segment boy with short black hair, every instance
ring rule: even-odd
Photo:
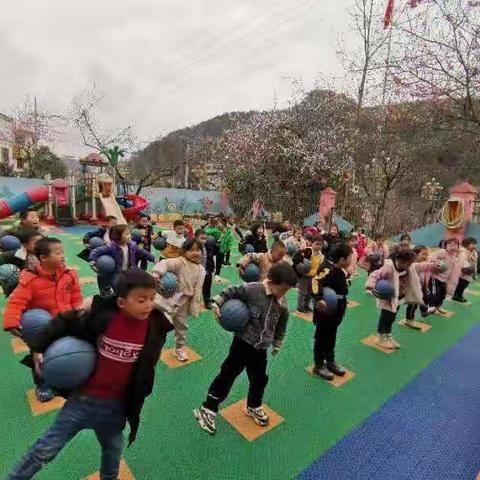
[[[203,245],[202,254],[202,259],[201,263],[206,272],[202,289],[203,299],[205,308],[210,310],[212,307],[211,294],[211,290],[213,275],[215,271],[215,258],[217,247],[216,243],[209,242],[207,234],[202,228],[195,231],[195,238],[199,240]]]
[[[154,240],[156,236],[155,236],[150,216],[145,215],[141,216],[135,228],[140,230],[142,233],[142,237],[138,244],[144,250],[151,253],[152,240]],[[148,264],[148,260],[145,258],[140,258],[138,261],[138,265],[140,269],[147,270]]]
[[[144,401],[152,392],[156,365],[166,339],[166,335],[173,327],[161,311],[154,309],[154,300],[156,292],[156,282],[152,276],[141,270],[129,270],[119,276],[116,286],[115,297],[104,298],[95,296],[90,312],[80,311],[58,316],[52,322],[41,346],[41,350],[45,351],[51,343],[60,338],[71,335],[89,342],[97,348],[97,359],[95,371],[86,384],[77,391],[71,393],[53,424],[33,446],[6,479],[11,480],[29,480],[46,464],[50,462],[67,443],[80,431],[86,429],[94,430],[102,450],[100,476],[102,480],[117,479],[123,448],[123,431],[127,421],[130,425],[129,444],[134,441],[139,425],[141,412]]]
[[[313,320],[316,328],[314,338],[314,364],[313,373],[327,380],[334,380],[334,375],[345,376],[345,370],[335,362],[335,350],[337,331],[339,326],[343,319],[347,308],[348,282],[349,275],[347,270],[351,264],[353,251],[351,246],[345,243],[338,243],[332,247],[330,254],[330,260],[325,260],[312,280],[312,295],[315,301]],[[326,286],[331,289],[337,294],[337,306],[332,312],[323,299],[323,290]]]
[[[244,331],[235,334],[228,356],[223,363],[219,374],[210,386],[206,400],[200,408],[192,411],[202,429],[212,435],[216,433],[215,420],[220,405],[227,397],[236,378],[246,369],[250,384],[245,414],[250,417],[260,426],[267,426],[269,419],[262,407],[264,391],[268,382],[267,369],[267,349],[272,346],[272,355],[276,355],[281,347],[286,330],[288,318],[288,310],[283,300],[288,290],[296,285],[297,277],[292,267],[283,262],[271,266],[266,280],[261,283],[252,283],[226,289],[213,299],[214,303],[213,308],[215,315],[219,320],[221,306],[230,299],[239,299],[249,307],[250,315],[249,321]]]
[[[165,238],[167,244],[166,248],[162,252],[162,258],[176,258],[181,256],[182,246],[186,239],[185,234],[185,228],[183,220],[176,220],[173,224],[173,230],[165,231],[161,233],[161,237]]]
[[[271,249],[266,253],[251,253],[246,255],[240,259],[236,266],[237,266],[240,275],[242,278],[245,268],[251,263],[258,265],[260,276],[259,281],[266,280],[270,269],[274,264],[284,261],[287,250],[285,245],[282,241],[278,240],[272,244]]]
[[[19,214],[19,220],[18,224],[14,226],[9,230],[4,233],[7,234],[16,235],[23,231],[32,229],[36,230],[39,234],[45,235],[46,233],[45,229],[41,227],[39,218],[38,214],[36,210],[29,208],[31,209],[22,210]]]

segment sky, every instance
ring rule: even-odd
[[[285,105],[292,97],[292,81],[301,81],[305,89],[312,89],[318,80],[340,85],[343,81],[343,69],[336,54],[338,38],[350,35],[347,10],[353,0],[85,0],[78,2],[59,0],[17,0],[13,2],[2,2],[0,40],[0,112],[8,114],[27,95],[36,96],[41,106],[54,113],[68,112],[73,96],[94,87],[105,94],[98,116],[103,128],[118,128],[132,125],[141,141],[147,141],[229,111],[260,110]],[[79,155],[88,152],[75,132],[69,131],[59,139],[59,153]]]

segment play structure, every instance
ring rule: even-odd
[[[137,195],[131,194],[118,195],[111,166],[107,160],[97,154],[91,154],[80,160],[81,171],[78,176],[65,179],[52,179],[47,177],[45,181],[46,185],[32,188],[22,193],[5,200],[0,200],[0,219],[9,217],[36,204],[45,203],[44,215],[47,222],[61,226],[73,226],[76,221],[86,221],[92,223],[100,222],[110,215],[115,216],[121,224],[134,219],[148,206],[147,200]]]

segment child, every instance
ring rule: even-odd
[[[39,218],[38,214],[35,210],[31,209],[20,211],[19,216],[19,222],[9,230],[6,231],[5,234],[16,235],[20,233],[24,230],[29,230],[33,229],[43,236],[47,233],[45,229],[41,227]]]
[[[314,339],[314,362],[313,373],[327,380],[334,380],[334,375],[345,376],[345,370],[335,362],[335,350],[337,331],[346,311],[348,291],[348,275],[347,271],[352,261],[353,248],[347,244],[338,242],[331,250],[331,263],[325,260],[312,280],[312,295],[314,299],[314,306],[313,322],[316,328]],[[337,295],[338,303],[335,311],[328,311],[326,303],[322,300],[324,287],[330,287]]]
[[[22,314],[27,310],[36,308],[46,310],[53,316],[59,313],[78,308],[82,305],[83,300],[77,273],[65,266],[64,248],[60,240],[52,238],[42,238],[36,241],[34,252],[39,262],[36,267],[21,272],[18,286],[9,297],[5,310],[3,328],[16,336],[21,336],[20,321]],[[34,382],[37,386],[36,393],[38,400],[43,402],[51,400],[54,396],[52,389],[43,384],[40,373],[41,357],[36,353],[31,352],[33,360],[33,366],[29,358],[27,362],[32,366]]]
[[[354,234],[347,235],[345,239],[346,243],[351,247],[352,251],[352,258],[350,264],[347,269],[350,278],[356,276],[357,276],[356,265],[357,267],[358,259],[357,247],[358,243],[358,236],[355,232]]]
[[[97,359],[95,371],[86,384],[77,391],[71,393],[53,424],[33,446],[9,475],[8,480],[31,479],[45,464],[50,462],[75,435],[85,429],[93,429],[101,447],[102,455],[100,470],[100,479],[117,479],[123,448],[123,432],[126,422],[130,423],[129,445],[134,441],[139,425],[141,411],[145,400],[152,392],[156,366],[168,331],[173,328],[162,312],[153,308],[156,289],[155,279],[146,272],[136,269],[121,274],[116,285],[116,296],[108,298],[94,297],[91,312],[81,311],[58,316],[52,323],[41,347],[43,353],[56,339],[70,335],[89,341],[97,350]]]
[[[320,265],[324,262],[324,257],[322,253],[323,241],[322,237],[318,236],[311,239],[311,247],[298,251],[293,257],[293,265],[298,274],[297,266],[303,263],[305,259],[310,260],[311,266],[309,271],[299,275],[298,287],[297,310],[300,313],[308,313],[312,312],[310,305],[312,299],[311,295],[312,279],[316,274]]]
[[[327,246],[324,252],[326,257],[329,258],[334,246],[335,245],[340,242],[341,242],[341,240],[339,232],[338,227],[336,224],[332,224],[329,229],[329,233],[324,235],[323,238],[327,244]]]
[[[461,273],[461,266],[458,257],[459,243],[456,238],[449,238],[442,243],[444,248],[432,255],[432,261],[437,263],[444,262],[446,266],[445,271],[440,271],[436,268],[432,273],[429,284],[429,298],[428,305],[432,307],[433,313],[437,312],[441,314],[446,314],[446,312],[442,307],[444,301],[447,295],[453,295],[456,286]]]
[[[240,276],[243,277],[244,269],[251,263],[255,263],[259,268],[260,276],[259,281],[263,281],[267,279],[268,273],[272,266],[284,260],[286,253],[286,248],[284,243],[280,241],[276,241],[269,252],[265,253],[254,253],[245,255],[237,264]]]
[[[252,225],[251,234],[244,237],[241,247],[241,252],[244,253],[244,247],[248,244],[253,246],[255,253],[267,253],[268,249],[265,234],[264,228],[261,224],[257,223]]]
[[[165,312],[170,321],[172,322],[175,328],[175,354],[179,361],[184,362],[188,361],[188,357],[184,349],[188,327],[187,322],[187,317],[189,314],[196,318],[199,316],[199,305],[201,300],[202,290],[205,274],[205,270],[201,265],[203,249],[203,244],[197,239],[185,241],[182,248],[182,256],[178,258],[164,260],[156,264],[152,273],[156,279],[160,279],[165,273],[170,272],[174,273],[178,279],[178,285],[177,292],[171,297],[167,298],[157,295],[156,302]]]
[[[131,235],[127,225],[118,225],[110,229],[110,244],[92,250],[89,256],[89,261],[96,272],[95,263],[100,256],[109,255],[115,260],[116,268],[114,273],[106,273],[98,272],[97,279],[99,291],[101,296],[109,296],[113,295],[113,289],[116,279],[122,272],[133,268],[137,268],[138,260],[143,259],[154,263],[155,259],[151,253],[139,247],[136,243],[131,240]]]
[[[410,235],[406,233],[405,233],[401,235],[400,240],[400,244],[405,246],[411,249],[414,249],[414,245],[412,244]]]
[[[477,273],[478,256],[476,248],[477,242],[476,238],[468,237],[463,240],[459,255],[459,260],[461,268],[461,274],[452,299],[457,302],[465,303],[468,301],[463,297],[464,292],[472,280],[476,277]]]
[[[385,243],[385,238],[382,234],[378,234],[374,236],[374,240],[371,245],[367,246],[365,249],[365,253],[363,258],[361,264],[368,272],[370,274],[374,271],[380,269],[384,264],[385,260],[389,258],[389,253],[388,248]]]
[[[215,266],[216,244],[211,244],[208,240],[207,235],[204,230],[200,229],[195,232],[195,238],[199,240],[202,244],[202,257],[201,264],[204,268],[206,272],[202,289],[203,299],[205,308],[209,310],[211,309],[211,288],[213,275],[215,271]]]
[[[165,258],[178,258],[181,254],[182,246],[186,239],[185,236],[185,231],[184,222],[181,220],[176,220],[173,225],[173,231],[166,231],[161,234],[163,238],[165,238],[167,244],[166,248],[162,252],[162,256]]]
[[[110,232],[111,228],[117,225],[118,221],[116,217],[111,215],[106,217],[107,222],[105,226],[101,226],[97,229],[86,233],[83,238],[83,243],[85,247],[77,256],[83,260],[88,262],[88,258],[91,250],[88,246],[91,239],[95,237],[101,238],[105,244],[110,244]]]
[[[218,251],[216,259],[215,280],[217,282],[221,282],[221,276],[220,278],[221,269],[224,264],[225,259],[227,254],[231,250],[233,243],[233,235],[232,231],[226,222],[226,221],[219,219],[217,223],[217,227],[220,233],[218,241]]]
[[[264,391],[268,382],[267,369],[267,350],[272,346],[272,355],[276,355],[280,349],[285,334],[288,318],[288,311],[283,300],[289,289],[296,285],[297,277],[292,267],[282,262],[271,267],[267,279],[261,283],[252,283],[237,287],[230,287],[214,298],[214,305],[213,310],[218,320],[220,316],[220,307],[227,301],[231,299],[237,299],[242,301],[249,307],[250,317],[248,324],[243,332],[235,334],[229,353],[222,365],[220,372],[209,387],[208,394],[205,401],[199,409],[195,409],[193,413],[201,428],[212,435],[216,433],[215,420],[220,405],[227,397],[237,377],[246,369],[250,385],[245,414],[253,419],[259,426],[267,426],[269,419],[262,407]]]
[[[284,242],[288,250],[289,245],[293,245],[295,250],[300,250],[307,247],[305,239],[303,237],[302,229],[298,227],[294,227],[291,233],[286,235],[284,234],[280,235],[280,240]]]
[[[432,312],[432,310],[428,311],[427,305],[428,301],[428,285],[430,277],[430,271],[422,271],[418,273],[422,295],[423,302],[420,305],[420,309],[423,317]],[[419,305],[412,303],[407,305],[406,312],[406,318],[405,325],[416,330],[421,329],[415,321],[415,313]],[[422,263],[427,261],[429,253],[427,246],[420,245],[413,249],[416,256],[415,263]]]
[[[142,216],[137,224],[135,228],[142,231],[142,238],[138,245],[144,250],[148,252],[152,252],[151,251],[152,240],[157,236],[154,233],[152,224],[150,216]],[[147,270],[148,260],[144,257],[138,259],[137,266],[143,270]]]
[[[423,296],[418,275],[418,272],[431,270],[432,265],[427,262],[414,264],[416,257],[414,251],[404,246],[399,245],[394,248],[390,259],[387,259],[381,268],[372,272],[369,276],[365,287],[375,295],[375,286],[380,279],[384,279],[389,281],[394,285],[395,293],[391,300],[387,300],[379,299],[377,302],[381,312],[378,324],[378,336],[376,342],[378,345],[388,349],[396,349],[400,348],[400,344],[396,342],[392,335],[392,327],[401,304],[423,304]]]
[[[184,224],[185,232],[186,239],[193,239],[194,237],[194,231],[193,226],[189,222],[184,220]]]
[[[356,234],[357,232],[357,249],[358,259],[362,259],[364,256],[367,243],[367,238],[365,234],[365,230],[362,228],[358,228]]]
[[[22,244],[21,248],[15,251],[0,253],[0,265],[8,264],[12,264],[16,266],[21,270],[28,269],[35,269],[38,264],[38,259],[35,254],[35,247],[38,241],[43,237],[37,230],[31,229],[29,230],[25,229],[20,232],[17,235]],[[3,290],[6,297],[10,295],[16,287],[16,286],[3,285]]]

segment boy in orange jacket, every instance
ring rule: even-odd
[[[65,258],[63,245],[59,240],[52,238],[41,238],[35,246],[35,254],[39,261],[36,268],[23,270],[20,275],[18,286],[9,297],[5,310],[3,328],[16,336],[21,336],[20,323],[22,314],[27,310],[36,308],[48,311],[52,316],[56,316],[58,313],[79,308],[83,302],[79,281],[76,272],[65,266]],[[42,383],[41,374],[42,355],[32,352],[33,360],[33,373],[34,381],[37,386],[36,391],[37,398],[41,401],[50,401],[54,396],[52,389]]]

